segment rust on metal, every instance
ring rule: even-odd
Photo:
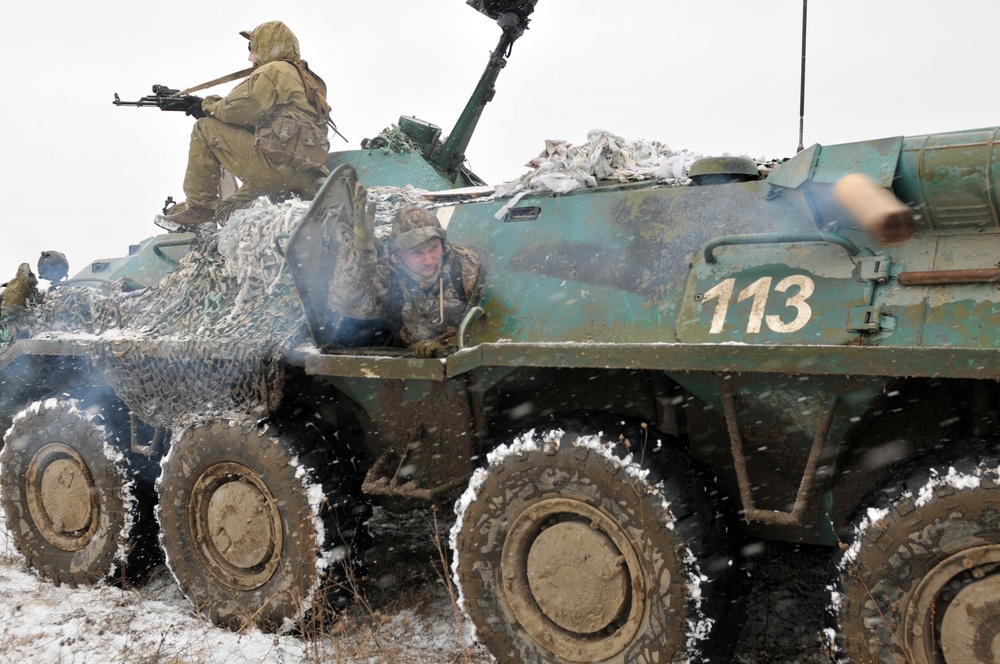
[[[821,344],[809,345],[678,343],[484,343],[460,351],[447,358],[447,376],[454,377],[484,366],[505,367],[557,366],[566,368],[643,369],[670,371],[709,371],[867,376],[913,376],[1000,379],[1000,368],[995,361],[996,348],[950,348],[940,347],[837,345]]]
[[[307,375],[323,375],[347,377],[392,379],[402,378],[422,380],[443,381],[445,376],[444,365],[440,359],[422,359],[410,357],[395,357],[388,355],[309,354],[303,359]]]
[[[148,458],[152,458],[159,455],[162,451],[164,442],[166,435],[166,430],[162,427],[156,427],[152,439],[147,443],[141,442],[139,438],[140,425],[140,421],[134,412],[130,412],[130,448],[132,453],[140,454]]]
[[[984,283],[993,283],[1000,282],[1000,268],[986,268],[984,269],[973,269],[929,271],[902,272],[898,274],[898,281],[900,285],[909,286],[957,284]]]
[[[727,426],[730,437],[734,467],[736,472],[745,521],[759,521],[767,524],[800,526],[807,507],[807,500],[817,473],[820,454],[829,432],[837,397],[832,397],[827,408],[821,416],[796,497],[792,511],[788,512],[756,508],[754,502],[747,464],[737,418],[736,401],[736,389],[731,380],[723,384],[721,392]]]

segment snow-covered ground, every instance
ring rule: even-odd
[[[482,647],[468,643],[467,626],[457,617],[441,571],[440,554],[433,539],[433,516],[428,512],[416,512],[406,517],[377,511],[374,526],[376,546],[372,553],[373,567],[382,572],[365,583],[364,597],[337,623],[323,627],[320,638],[310,639],[252,632],[237,634],[215,627],[195,614],[166,569],[160,570],[144,588],[125,589],[109,586],[72,589],[44,582],[25,566],[0,518],[0,664],[30,662],[72,664],[115,662],[161,664],[206,664],[235,662],[289,664],[312,662],[428,664],[487,664],[495,661]],[[819,642],[827,551],[774,544],[758,548],[750,562],[756,579],[735,659],[738,664],[789,663],[824,664],[831,661]],[[445,534],[450,524],[440,523],[437,530]]]
[[[426,579],[399,579],[398,598],[375,591],[370,599],[356,605],[341,621],[323,628],[323,637],[311,640],[254,631],[238,634],[216,627],[196,615],[167,570],[160,570],[143,589],[123,589],[108,585],[86,588],[57,587],[38,578],[24,563],[5,528],[0,528],[0,663],[29,662],[71,664],[121,662],[192,664],[233,662],[289,664],[302,662],[399,663],[426,664],[450,662],[477,663],[494,661],[481,649],[466,644],[445,585],[431,568]]]

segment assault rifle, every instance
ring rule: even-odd
[[[113,104],[117,106],[134,106],[138,107],[153,106],[157,107],[164,111],[178,111],[185,112],[195,103],[202,99],[193,95],[178,96],[180,91],[176,89],[171,89],[166,86],[154,84],[152,88],[152,95],[142,97],[136,101],[122,101],[118,94],[114,93]]]
[[[182,91],[165,86],[156,84],[152,86],[153,95],[145,96],[136,101],[122,101],[117,93],[114,93],[113,104],[117,106],[134,106],[139,107],[154,106],[166,111],[182,111],[197,117],[203,117],[197,113],[188,113],[189,109],[194,108],[200,112],[201,97],[184,93],[196,91],[248,75],[254,68],[249,68]],[[328,118],[326,123],[334,133],[348,143],[348,140],[338,130],[332,120]]]

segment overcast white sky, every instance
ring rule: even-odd
[[[0,187],[3,233],[0,242],[0,283],[13,275],[19,262],[36,263],[40,250],[56,249],[68,254],[72,274],[96,258],[124,255],[128,246],[160,231],[151,222],[168,193],[179,201],[191,121],[181,113],[111,106],[114,91],[129,100],[147,94],[152,83],[188,87],[246,66],[246,42],[237,33],[274,18],[286,22],[299,37],[303,55],[328,83],[334,119],[354,148],[405,113],[451,129],[501,33],[495,23],[458,0],[259,0],[223,1],[165,0],[161,2],[9,3],[3,11],[7,56],[3,58],[0,115],[4,150]],[[467,153],[473,170],[492,184],[517,178],[549,137],[583,143],[589,129],[608,129],[627,139],[651,139],[704,154],[730,153],[772,158],[793,155],[797,142],[802,0],[539,0],[529,31],[518,42]],[[814,0],[810,1],[805,145],[1000,125],[1000,87],[996,82],[996,35],[1000,6],[995,0]]]

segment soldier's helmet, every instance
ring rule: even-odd
[[[68,274],[69,265],[66,257],[62,252],[50,250],[41,252],[37,265],[37,269],[38,275],[42,278],[52,282],[59,281],[65,278]]]
[[[394,216],[389,239],[389,252],[393,253],[420,248],[424,245],[436,240],[446,242],[446,233],[436,216],[422,207],[412,205],[401,208]]]

